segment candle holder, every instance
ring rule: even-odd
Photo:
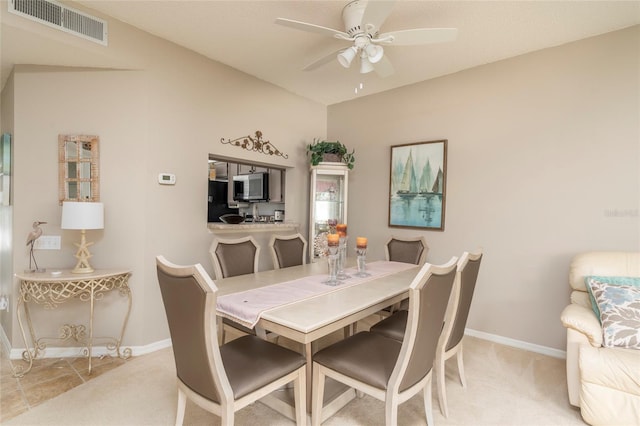
[[[338,273],[339,251],[339,241],[336,234],[327,234],[328,254],[327,258],[328,262],[328,270],[329,276],[327,280],[322,283],[332,286],[335,286],[341,283],[340,282],[337,277]]]
[[[365,245],[365,247],[356,247],[357,261],[357,272],[355,275],[358,277],[367,277],[372,275],[366,272],[366,253],[367,249]]]
[[[338,262],[338,266],[337,279],[340,280],[344,280],[352,277],[345,273],[344,269],[346,262],[347,237],[348,236],[339,236]]]

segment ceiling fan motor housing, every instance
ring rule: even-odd
[[[342,12],[342,16],[345,27],[345,31],[352,37],[353,37],[361,33],[365,33],[365,29],[361,27],[363,26],[362,20],[367,3],[360,0],[353,0],[344,7]]]

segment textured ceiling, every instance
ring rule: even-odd
[[[459,29],[457,41],[447,43],[419,46],[393,46],[384,49],[396,72],[385,79],[373,74],[359,74],[357,65],[345,70],[335,60],[313,71],[301,71],[304,67],[319,58],[350,44],[323,35],[305,32],[273,24],[277,16],[343,30],[341,11],[347,1],[210,1],[166,0],[145,1],[109,0],[87,0],[74,2],[110,16],[300,95],[328,105],[406,85],[514,56],[635,25],[640,23],[640,1],[397,1],[391,13],[382,26],[382,32],[422,27],[454,27]],[[357,95],[354,89],[361,84],[363,88]]]

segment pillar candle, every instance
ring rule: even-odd
[[[356,244],[357,248],[366,249],[367,247],[367,238],[365,237],[357,237],[356,240]]]
[[[327,234],[327,242],[329,246],[338,246],[339,244],[339,235],[337,234]]]

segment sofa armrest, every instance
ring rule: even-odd
[[[594,347],[601,347],[603,342],[602,327],[594,313],[591,309],[575,304],[569,304],[563,311],[561,315],[561,321],[565,328],[570,328],[586,336],[590,344]]]
[[[579,363],[581,379],[580,404],[582,417],[589,425],[638,425],[640,420],[640,355],[636,349],[611,348],[594,348],[583,345],[579,355]]]

